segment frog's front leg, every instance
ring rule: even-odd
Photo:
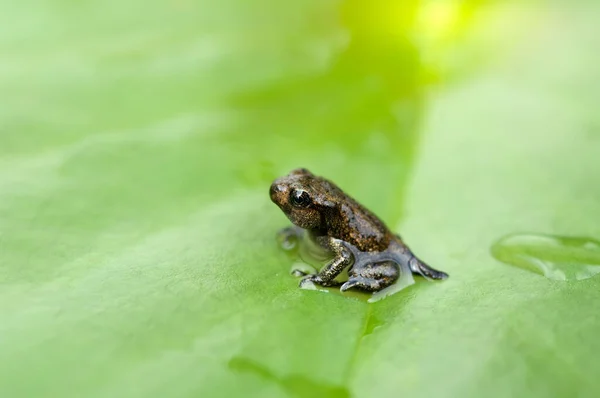
[[[321,270],[317,275],[309,275],[303,278],[300,283],[300,287],[306,287],[310,282],[325,286],[332,286],[339,285],[339,282],[334,280],[342,271],[353,263],[354,257],[351,251],[346,245],[344,241],[329,237],[318,237],[316,239],[319,244],[334,253],[334,258],[325,266]]]

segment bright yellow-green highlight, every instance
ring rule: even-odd
[[[459,4],[453,1],[433,1],[424,4],[419,14],[418,23],[420,30],[423,33],[439,39],[450,36],[458,27],[461,14]]]

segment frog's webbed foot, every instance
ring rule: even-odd
[[[413,274],[417,274],[429,279],[438,280],[443,280],[448,278],[450,276],[448,274],[442,271],[437,270],[433,268],[415,256],[402,240],[403,239],[397,233],[396,236],[400,245],[400,249],[403,254],[408,254],[408,261],[401,261],[408,266]]]
[[[354,256],[344,241],[329,237],[319,237],[317,239],[318,243],[332,251],[334,253],[334,257],[318,274],[305,276],[300,282],[300,287],[302,288],[307,286],[311,283],[317,284],[323,286],[336,286],[340,284],[340,282],[334,280],[344,269],[351,265],[354,260]]]
[[[328,287],[339,286],[343,283],[335,280],[325,280],[318,275],[305,275],[301,280],[299,284],[299,288],[306,288],[311,286],[311,284],[317,284],[324,287]]]
[[[296,226],[289,226],[278,231],[277,236],[277,240],[281,248],[287,251],[293,250],[297,247],[299,240],[304,232],[303,229]]]
[[[359,268],[349,270],[349,280],[343,284],[340,289],[343,292],[352,289],[356,289],[371,292],[379,291],[393,284],[399,278],[399,271],[397,265],[393,262],[387,261],[385,262],[367,264]]]
[[[448,278],[449,276],[447,273],[437,270],[431,267],[416,257],[417,256],[412,255],[408,262],[408,265],[412,273],[421,275],[427,278],[437,280],[443,280]]]

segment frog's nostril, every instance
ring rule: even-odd
[[[270,188],[270,195],[272,198],[276,196],[278,194],[282,192],[284,192],[285,188],[281,185],[276,183],[273,183]]]

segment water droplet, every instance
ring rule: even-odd
[[[513,234],[503,237],[492,245],[491,252],[496,259],[502,262],[540,273],[550,279],[566,281],[587,279],[600,273],[600,241],[588,238],[530,234]]]
[[[302,281],[300,288],[304,290],[319,291],[327,293],[329,293],[331,288],[323,287],[320,286],[309,280],[310,281]]]

